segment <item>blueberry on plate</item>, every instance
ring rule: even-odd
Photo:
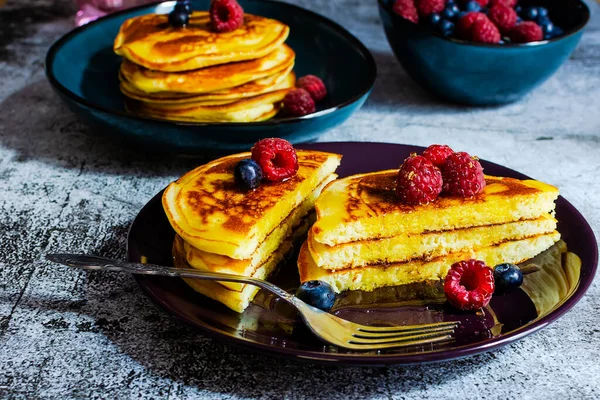
[[[470,1],[466,3],[464,10],[468,12],[479,12],[481,9],[481,5],[476,1]]]
[[[312,306],[320,309],[326,311],[330,310],[335,301],[335,293],[331,285],[325,282],[317,280],[303,282],[296,292],[296,296],[303,301]]]
[[[240,183],[249,189],[253,189],[259,186],[261,181],[263,177],[262,169],[254,160],[250,159],[244,159],[237,163],[235,167],[234,174],[236,181]]]
[[[189,13],[185,12],[179,11],[174,10],[169,14],[168,19],[170,25],[174,27],[183,27],[187,25],[189,21]]]
[[[520,287],[523,282],[523,275],[519,267],[513,264],[508,263],[505,263],[494,266],[494,275],[495,289],[494,294],[504,294],[513,291]]]
[[[189,14],[192,12],[192,7],[190,2],[188,1],[178,1],[175,6],[174,9],[174,11],[179,12],[183,12]]]

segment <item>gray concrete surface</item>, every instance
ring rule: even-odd
[[[175,322],[151,304],[129,276],[80,272],[50,265],[40,259],[44,253],[55,251],[88,252],[123,259],[127,227],[144,203],[169,182],[194,166],[195,161],[156,157],[150,159],[90,131],[63,106],[46,83],[42,69],[45,52],[53,40],[70,29],[73,11],[69,0],[10,0],[0,11],[0,398],[341,398],[419,399],[424,398],[574,399],[600,397],[600,334],[599,323],[600,289],[596,281],[586,296],[571,312],[547,329],[499,351],[449,363],[405,368],[365,369],[319,367],[270,358],[225,346]],[[390,141],[423,145],[441,141],[558,186],[564,196],[583,212],[597,234],[600,228],[600,113],[600,23],[597,3],[589,2],[594,16],[576,52],[552,79],[524,100],[506,107],[475,109],[438,104],[410,81],[393,57],[383,35],[373,0],[302,0],[298,3],[338,20],[366,43],[377,59],[380,78],[368,103],[347,123],[323,136],[322,140]]]

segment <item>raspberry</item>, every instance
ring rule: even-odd
[[[252,159],[258,163],[261,168],[264,179],[275,182],[287,179],[295,175],[298,169],[298,161],[296,152],[291,143],[283,139],[275,138],[267,138],[259,141],[251,148]]]
[[[541,27],[534,22],[530,21],[525,21],[527,22],[522,22],[514,27],[509,33],[509,36],[512,41],[516,43],[524,43],[542,40],[543,34]]]
[[[485,43],[496,43],[500,42],[501,38],[500,32],[496,26],[487,18],[481,18],[474,23],[472,27],[472,39],[474,42]]]
[[[394,3],[392,8],[395,13],[405,19],[410,21],[414,23],[418,23],[419,19],[418,13],[415,4],[414,0],[396,0]]]
[[[517,14],[514,9],[501,4],[498,4],[491,7],[488,13],[488,17],[496,26],[500,31],[504,33],[508,33],[516,24],[517,18]]]
[[[441,145],[435,144],[430,146],[425,150],[423,151],[422,155],[426,158],[431,161],[431,163],[437,167],[441,167],[445,161],[447,157],[454,153],[454,152],[450,147],[446,145]]]
[[[472,310],[484,307],[489,303],[493,294],[495,286],[493,270],[482,261],[471,259],[464,261],[454,263],[446,276],[444,284],[444,291],[449,302],[454,306],[463,310]]]
[[[485,14],[477,12],[470,12],[465,15],[461,18],[459,20],[456,27],[457,36],[462,39],[470,41],[472,38],[472,28],[475,22],[481,19],[486,18]]]
[[[211,25],[214,30],[218,32],[228,32],[233,31],[241,27],[244,21],[244,13],[243,9],[236,0],[212,0],[209,9]]]
[[[488,4],[490,0],[473,0],[475,1],[482,7],[486,7]]]
[[[496,5],[503,5],[510,8],[514,8],[517,5],[518,1],[519,0],[490,0],[489,5],[490,3],[490,7],[492,7]]]
[[[310,95],[315,102],[319,101],[326,97],[327,91],[323,81],[318,77],[314,75],[306,75],[306,76],[299,78],[296,84],[296,87],[306,90]]]
[[[283,109],[285,114],[293,116],[301,116],[309,114],[315,112],[316,108],[315,103],[308,91],[304,89],[291,89],[286,95],[283,100]]]
[[[467,152],[457,152],[449,156],[444,163],[442,167],[443,185],[443,192],[451,196],[466,197],[470,197],[476,195],[484,189],[486,185],[482,167],[477,158],[471,157]]]
[[[445,0],[415,0],[416,8],[420,17],[428,16],[434,13],[439,13],[443,11],[445,7]]]
[[[400,168],[397,180],[396,193],[402,202],[409,204],[425,204],[434,201],[438,196],[442,189],[442,176],[438,168],[433,165],[427,158],[412,153],[404,162]]]

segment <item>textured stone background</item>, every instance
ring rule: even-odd
[[[265,357],[222,345],[174,322],[143,296],[131,276],[80,272],[50,265],[41,260],[43,253],[64,250],[123,258],[127,227],[141,207],[160,189],[194,165],[195,161],[157,157],[149,162],[136,153],[87,130],[59,101],[46,83],[42,71],[44,55],[52,41],[71,28],[73,8],[69,0],[9,0],[0,13],[0,398],[126,398],[130,397],[177,398],[347,398],[352,396],[401,399],[422,398],[514,398],[533,399],[600,398],[600,330],[597,326],[600,296],[597,281],[571,313],[541,332],[497,352],[448,363],[407,368],[365,369],[317,367]],[[298,2],[341,22],[367,44],[377,59],[380,78],[368,103],[345,125],[328,133],[321,140],[374,140],[426,145],[441,141],[561,187],[562,193],[587,217],[597,234],[600,227],[600,115],[600,23],[597,3],[589,3],[594,17],[573,56],[549,82],[519,103],[499,108],[473,109],[437,103],[415,86],[400,69],[384,38],[373,0],[302,0]]]

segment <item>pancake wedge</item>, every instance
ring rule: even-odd
[[[250,157],[250,152],[224,157],[194,169],[168,186],[163,195],[163,207],[174,230],[191,246],[206,252],[219,254],[241,260],[251,258],[270,233],[324,181],[332,174],[340,163],[341,156],[337,154],[303,150],[297,150],[299,168],[296,175],[283,182],[270,183],[265,182],[254,190],[249,191],[241,189],[234,179],[234,167],[240,160]]]
[[[357,175],[335,181],[326,188],[315,204],[318,220],[312,228],[313,239],[317,242],[331,246],[361,240],[391,237],[403,234],[417,234],[512,222],[523,219],[535,219],[554,210],[554,202],[558,196],[558,190],[554,187],[538,181],[486,176],[487,187],[479,194],[471,198],[439,197],[436,201],[429,204],[414,206],[403,204],[397,200],[394,192],[397,170],[388,170],[379,172]]]
[[[286,45],[281,45],[272,52],[263,57],[247,61],[220,65],[185,72],[171,73],[147,69],[125,59],[121,65],[120,74],[129,84],[139,91],[147,93],[166,92],[171,92],[195,94],[208,93],[235,87],[253,81],[270,76],[279,72],[289,70],[294,64],[295,55],[292,49]]]
[[[196,291],[223,304],[236,312],[241,313],[246,309],[259,290],[258,287],[251,285],[243,285],[240,291],[233,290],[226,287],[217,282],[200,280],[201,279],[182,278],[186,283]],[[250,276],[260,279],[266,279],[270,274],[274,272],[278,265],[283,259],[288,252],[292,250],[292,242],[289,240],[281,243],[280,247],[261,265],[253,272]],[[183,248],[183,240],[177,235],[173,247],[174,266],[177,268],[190,268],[185,259],[185,251]]]
[[[328,246],[315,241],[312,233],[308,236],[307,244],[313,259],[319,268],[336,269],[355,268],[375,264],[404,262],[416,259],[428,260],[451,253],[468,251],[468,249],[486,247],[512,240],[517,240],[549,233],[555,231],[558,221],[549,214],[545,214],[539,218],[531,220],[520,220],[504,224],[490,225],[411,235],[401,235],[380,239],[359,241],[332,246]]]
[[[306,234],[309,225],[307,221],[310,212],[313,216],[310,220],[310,226],[314,220],[314,202],[325,185],[336,178],[335,173],[328,177],[266,237],[249,259],[240,260],[221,255],[200,250],[193,247],[188,243],[184,241],[184,247],[187,263],[192,267],[200,270],[250,276],[261,265],[279,248],[281,243],[291,237],[294,240]],[[221,282],[222,285],[233,290],[240,290],[245,285],[229,282]]]
[[[140,91],[132,85],[123,77],[121,77],[120,91],[127,97],[149,103],[170,104],[195,103],[209,105],[219,102],[223,104],[244,98],[252,97],[272,91],[291,88],[295,87],[296,77],[291,67],[286,70],[278,72],[272,75],[231,88],[204,94],[195,94],[171,92],[162,92],[148,93]]]
[[[503,262],[520,263],[537,255],[550,247],[560,239],[560,234],[556,231],[549,234],[540,235],[526,239],[509,241],[501,244],[472,250],[467,252],[453,253],[427,261],[418,260],[402,263],[396,263],[338,270],[330,270],[318,267],[311,256],[307,243],[302,246],[298,260],[298,264],[301,282],[312,280],[320,280],[329,283],[337,293],[347,290],[358,290],[371,291],[378,287],[401,285],[409,283],[444,279],[451,265],[456,262],[472,258],[484,261],[488,265],[496,265]]]
[[[289,27],[278,21],[245,13],[243,26],[232,32],[215,33],[210,27],[209,13],[204,11],[196,11],[191,14],[189,22],[185,29],[176,28],[169,25],[167,14],[153,14],[134,17],[123,23],[114,43],[114,51],[134,63],[152,70],[172,72],[193,70],[216,65],[255,59],[266,56],[280,46],[286,39],[289,33]]]
[[[265,120],[275,115],[280,108],[280,103],[290,89],[282,89],[275,91],[266,93],[258,96],[237,100],[233,102],[225,102],[225,104],[207,105],[193,103],[177,104],[157,104],[141,102],[136,100],[126,99],[126,108],[131,112],[147,117],[179,121],[202,122],[229,122],[233,123],[259,121]]]

